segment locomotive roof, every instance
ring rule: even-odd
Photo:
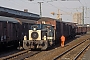
[[[13,18],[0,16],[0,21],[8,21],[14,23],[19,23],[17,22],[21,23],[19,22],[24,23],[35,23],[37,21],[25,19],[17,18]]]

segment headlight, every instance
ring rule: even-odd
[[[33,28],[33,30],[36,30],[36,28]]]
[[[37,39],[38,37],[38,33],[37,32],[33,32],[32,31],[31,36],[33,39]]]

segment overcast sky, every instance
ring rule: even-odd
[[[33,13],[40,14],[39,10],[40,12],[39,6],[40,8],[40,6],[38,2],[39,2],[43,1],[42,6],[42,16],[47,17],[57,18],[56,15],[57,14],[58,10],[59,9],[60,9],[60,13],[63,14],[61,16],[63,20],[64,21],[68,21],[72,22],[73,21],[72,18],[72,14],[75,12],[82,12],[82,6],[85,6],[85,23],[89,23],[90,25],[90,0],[80,0],[80,2],[78,1],[63,1],[59,0],[55,1],[45,0],[36,0],[32,1],[26,0],[0,0],[0,6],[14,9],[23,11],[24,9],[28,9],[28,11]],[[56,14],[54,16],[50,13],[53,12],[55,12]],[[87,6],[87,11],[86,9]],[[48,1],[50,2],[47,2]],[[86,18],[87,17],[89,18]]]

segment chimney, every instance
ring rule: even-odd
[[[28,9],[24,9],[24,12],[28,12]]]

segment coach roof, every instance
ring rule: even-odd
[[[0,16],[12,17],[17,18],[21,18],[28,19],[37,20],[41,17],[37,14],[36,14],[28,12],[21,11],[17,10],[4,7],[1,7],[0,5]]]
[[[6,17],[0,16],[0,21],[6,21],[14,23],[19,23],[17,22],[22,23],[35,23],[37,21],[27,19],[15,18]]]

